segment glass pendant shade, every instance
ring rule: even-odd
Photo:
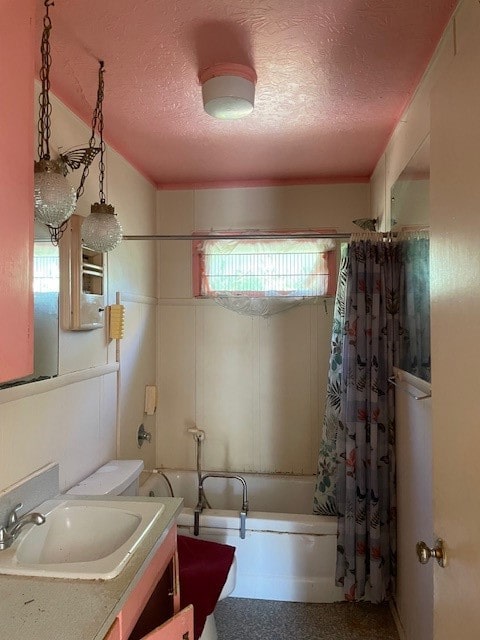
[[[35,219],[40,222],[53,227],[58,227],[72,215],[75,209],[77,199],[75,190],[68,182],[63,174],[62,166],[59,162],[48,160],[42,160],[35,162],[34,175],[34,201]]]
[[[122,229],[114,212],[114,206],[104,203],[94,203],[91,207],[91,213],[84,221],[82,225],[82,240],[85,247],[92,250],[100,252],[107,252],[112,250],[122,241]]]

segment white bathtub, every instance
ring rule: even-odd
[[[241,473],[248,485],[249,510],[246,522],[246,538],[241,540],[239,533],[239,512],[242,502],[242,485],[237,481],[211,477],[204,481],[204,490],[213,509],[204,509],[200,517],[200,538],[236,546],[237,570],[237,584],[232,596],[239,597],[300,602],[331,602],[343,600],[343,592],[334,584],[337,527],[336,518],[311,515],[314,483],[314,476],[290,476]],[[184,498],[185,506],[178,520],[178,534],[193,536],[193,509],[197,501],[197,474],[191,471],[162,469],[171,483],[175,496]],[[141,478],[140,495],[170,496],[168,485],[160,474],[144,472]]]

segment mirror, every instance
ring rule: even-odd
[[[429,219],[430,140],[428,136],[405,168],[393,186],[391,194],[391,203],[392,227],[398,232],[403,251],[403,260],[402,264],[404,288],[401,306],[400,368],[426,381],[431,382],[430,315],[429,261],[429,237],[428,233]]]
[[[430,140],[428,136],[406,166],[392,187],[391,196],[391,210],[392,224],[397,231],[429,227],[429,192],[430,170]]]
[[[52,377],[58,375],[58,342],[59,320],[59,286],[60,280],[59,247],[51,244],[47,228],[36,221],[35,226],[33,283],[34,301],[34,372],[31,379],[35,380]]]
[[[59,314],[59,283],[60,279],[59,248],[51,244],[47,227],[35,221],[34,234],[33,282],[34,310],[34,372],[30,376],[1,385],[2,388],[18,385],[53,377],[58,375],[58,364]]]

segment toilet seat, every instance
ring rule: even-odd
[[[233,591],[236,585],[236,581],[237,565],[236,558],[235,555],[225,583],[220,594],[218,601],[222,600],[229,596]],[[218,635],[214,615],[214,613],[207,616],[203,630],[199,640],[218,640]]]
[[[236,585],[236,581],[237,565],[236,557],[234,556],[226,581],[223,587],[219,597],[219,601],[224,599],[230,595],[234,589]]]

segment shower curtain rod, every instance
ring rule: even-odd
[[[339,239],[347,239],[351,237],[352,233],[324,233],[318,232],[306,231],[302,232],[278,233],[274,232],[268,233],[264,232],[240,233],[219,233],[213,232],[209,234],[163,235],[156,234],[146,235],[124,235],[122,240],[184,240],[188,241],[217,239],[226,240],[260,239],[306,239],[310,238]]]

